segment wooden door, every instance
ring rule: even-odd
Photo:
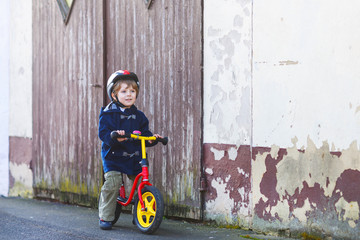
[[[169,137],[170,141],[167,147],[157,146],[151,149],[149,155],[152,182],[162,191],[166,204],[166,215],[200,219],[200,195],[199,191],[200,183],[202,132],[202,10],[201,0],[181,0],[177,1],[159,0],[154,1],[136,0],[131,1],[123,0],[107,0],[105,6],[106,77],[110,76],[115,70],[126,69],[134,72],[138,75],[140,82],[140,94],[136,104],[148,117],[152,131]]]
[[[103,2],[96,0],[78,0],[73,3],[72,16],[65,25],[57,1],[33,1],[33,142],[33,153],[32,166],[34,174],[34,193],[36,197],[50,198],[66,202],[97,206],[97,198],[102,182],[102,167],[100,153],[100,142],[97,135],[99,110],[103,103],[103,96],[102,85],[104,76],[103,37]]]

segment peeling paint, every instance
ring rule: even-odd
[[[211,185],[215,190],[218,197],[213,200],[208,201],[207,204],[207,211],[209,211],[209,213],[224,212],[225,212],[225,215],[230,216],[234,204],[234,200],[230,198],[230,192],[226,190],[227,184],[228,183],[220,178],[216,178],[218,179],[214,179],[211,181]]]
[[[279,61],[279,65],[281,66],[288,65],[296,65],[300,62],[299,61],[295,61],[287,60],[285,61]]]
[[[206,219],[213,219],[220,223],[224,223],[257,229],[263,231],[275,231],[280,228],[292,231],[331,232],[333,236],[342,238],[346,235],[350,240],[359,235],[360,217],[360,170],[360,152],[355,141],[339,153],[330,151],[329,145],[325,140],[320,148],[316,147],[312,140],[308,138],[307,148],[298,149],[296,145],[298,138],[294,137],[292,141],[294,146],[285,149],[273,144],[272,148],[253,147],[251,156],[250,146],[239,146],[224,144],[204,144],[204,163],[206,167],[204,171],[208,183],[208,187],[205,197],[205,213]],[[234,159],[236,148],[237,150],[235,160]]]
[[[289,204],[288,200],[286,199],[283,200],[278,202],[278,204],[274,206],[268,206],[267,211],[268,211],[274,216],[278,219],[285,219],[289,218],[290,214],[289,208],[287,207]]]
[[[235,148],[231,148],[228,150],[229,158],[229,159],[235,161],[235,160],[237,156],[237,148],[233,147]]]
[[[324,231],[334,232],[335,227],[337,236],[354,236],[360,234],[359,230],[360,180],[360,152],[355,141],[348,148],[336,153],[330,151],[328,143],[324,141],[322,146],[317,148],[309,137],[307,147],[302,150],[297,149],[295,140],[293,147],[284,149],[274,145],[270,148],[253,148],[253,157],[252,166],[254,211],[256,215],[253,226],[268,229],[275,228],[280,223],[285,227],[298,226],[295,228],[311,229],[315,227]],[[265,226],[262,220],[266,221]]]
[[[10,161],[9,168],[11,177],[14,178],[14,183],[12,187],[10,188],[9,192],[9,196],[17,196],[28,197],[32,197],[33,191],[32,187],[33,179],[33,175],[32,171],[29,167],[29,165],[24,163],[22,164],[18,164],[11,162]]]
[[[250,169],[250,150],[249,146],[242,146],[238,147],[234,145],[212,144],[204,144],[204,164],[207,166],[205,170],[205,175],[208,185],[207,191],[205,193],[205,214],[207,219],[215,219],[220,222],[248,227],[250,223],[250,196],[251,184],[250,180],[251,176]]]
[[[33,197],[33,173],[31,164],[32,162],[32,140],[28,138],[18,137],[9,137],[9,148],[10,152],[9,157],[9,172],[11,181],[10,182],[9,195],[12,196]]]
[[[312,209],[312,207],[309,201],[309,199],[306,199],[302,207],[294,208],[294,209],[292,213],[293,217],[298,219],[300,222],[305,223],[307,222],[307,215]],[[288,208],[288,206],[283,206],[286,208]],[[288,218],[284,218],[282,219],[286,219]]]
[[[342,213],[340,214],[339,215],[339,219],[340,221],[349,220],[347,219],[352,220],[354,221],[359,220],[359,205],[356,201],[348,202],[343,198],[341,198],[336,202],[335,206],[338,213]]]
[[[209,175],[213,175],[213,170],[210,168],[206,168],[205,171],[205,173]]]
[[[214,153],[214,157],[215,157],[214,159],[218,161],[222,159],[220,158],[223,158],[225,154],[225,152],[220,150],[220,151],[214,148],[209,149]]]
[[[251,1],[243,1],[231,0],[224,4],[219,5],[216,1],[212,0],[204,3],[204,22],[204,109],[208,109],[204,113],[204,126],[207,130],[204,134],[205,142],[220,142],[233,144],[230,139],[237,139],[236,145],[246,144],[250,144],[250,135],[251,129],[250,125],[251,95],[250,83],[251,75],[251,61],[249,57],[251,54],[251,22],[249,17],[251,6]]]

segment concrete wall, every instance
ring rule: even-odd
[[[252,24],[251,20],[252,8],[252,1],[225,0],[222,4],[214,0],[206,0],[204,4],[204,164],[208,187],[206,194],[205,211],[206,218],[214,219],[218,221],[233,224],[249,225],[251,206],[251,175],[250,147],[252,140],[252,115],[251,111],[252,77],[252,64],[251,60],[252,40]]]
[[[0,31],[2,35],[0,39],[0,71],[1,75],[0,80],[0,122],[0,195],[8,196],[9,180],[9,133],[8,129],[9,123],[9,61],[9,4],[10,0],[4,0],[6,1],[2,1],[2,6],[0,9]]]
[[[331,234],[340,238],[357,238],[360,233],[359,215],[360,195],[360,156],[358,141],[360,137],[360,116],[359,112],[360,98],[358,92],[360,88],[360,34],[358,30],[360,26],[359,4],[356,0],[346,4],[339,4],[335,1],[299,1],[291,2],[279,1],[254,1],[253,12],[253,91],[254,147],[263,146],[272,148],[267,150],[255,151],[252,164],[254,216],[253,224],[257,227],[277,228],[279,226],[296,230],[303,228],[316,230],[324,235]]]
[[[342,5],[333,0],[312,2],[303,0],[291,1],[280,0],[270,1],[245,1],[225,0],[220,7],[213,1],[204,1],[204,168],[208,184],[205,202],[207,219],[214,219],[225,224],[236,224],[255,229],[283,233],[294,236],[306,232],[323,237],[328,236],[344,239],[355,239],[359,236],[360,174],[360,153],[359,149],[360,123],[360,67],[360,16],[357,10],[360,6],[356,0]]]
[[[32,55],[32,1],[24,0],[10,1],[10,53],[9,71],[10,85],[9,116],[9,154],[10,162],[9,166],[10,170],[10,186],[9,195],[14,196],[32,197],[32,185],[33,179],[31,167],[32,147]]]

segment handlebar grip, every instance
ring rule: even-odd
[[[129,138],[130,136],[130,134],[121,135],[116,131],[112,131],[110,135],[113,140],[116,140],[118,138]]]
[[[167,145],[168,141],[168,137],[163,137],[165,138],[157,138],[157,141],[161,142],[163,145]]]
[[[116,140],[118,138],[131,138],[131,134],[127,133],[125,135],[121,135],[116,131],[112,131],[110,134],[111,139]],[[163,137],[165,138],[158,138],[156,139],[157,141],[162,143],[163,145],[167,145],[168,141],[168,137]]]

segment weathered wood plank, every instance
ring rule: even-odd
[[[102,28],[103,24],[102,1],[75,1],[71,17],[66,26],[63,22],[56,1],[33,1],[33,93],[34,97],[33,108],[33,114],[34,122],[33,127],[34,139],[33,162],[35,195],[86,204],[96,205],[96,200],[101,183],[102,177],[101,161],[97,133],[99,110],[103,100],[103,94],[101,86],[103,81],[103,39]]]

